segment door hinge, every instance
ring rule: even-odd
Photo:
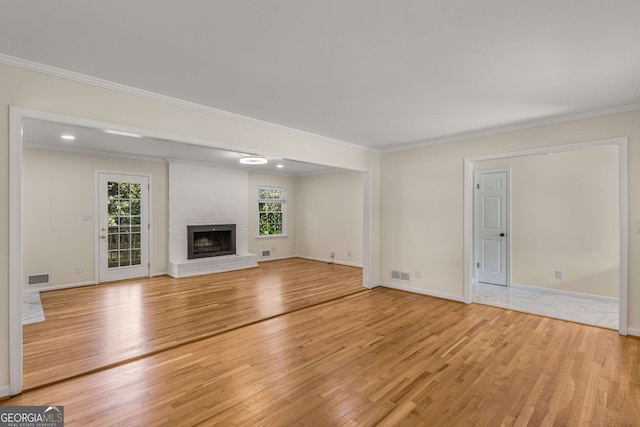
[[[475,185],[478,186],[475,188],[479,189],[480,187],[479,188],[479,183]]]
[[[148,230],[150,230],[150,224],[148,224]]]
[[[148,267],[150,270],[150,262],[148,262]]]
[[[481,267],[480,266],[479,262],[477,262],[477,268]]]

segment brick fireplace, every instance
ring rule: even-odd
[[[198,164],[177,162],[169,162],[169,254],[168,273],[173,277],[184,277],[253,267],[257,267],[257,256],[248,252],[248,172],[239,170],[226,169]],[[189,227],[193,227],[194,233],[190,239]],[[220,235],[214,235],[218,231],[222,231]],[[229,228],[219,230],[220,226]]]

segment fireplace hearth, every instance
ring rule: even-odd
[[[188,240],[188,259],[194,259],[236,254],[236,224],[215,224],[213,225],[191,225],[187,226]]]

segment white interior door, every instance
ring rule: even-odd
[[[476,236],[477,278],[479,282],[506,286],[508,270],[508,240],[507,236],[508,222],[508,170],[495,172],[476,172]]]
[[[98,173],[98,214],[99,218],[97,234],[99,243],[99,282],[103,282],[149,276],[149,222],[148,218],[149,190],[149,176],[106,173]]]

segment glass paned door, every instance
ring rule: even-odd
[[[108,198],[107,202],[108,218],[107,238],[108,242],[108,268],[124,267],[141,264],[141,229],[140,225],[141,219],[141,183],[108,181]]]
[[[100,260],[100,282],[125,279],[149,275],[147,243],[148,239],[148,222],[147,218],[148,200],[148,176],[99,173],[99,184],[100,228],[99,232]]]

